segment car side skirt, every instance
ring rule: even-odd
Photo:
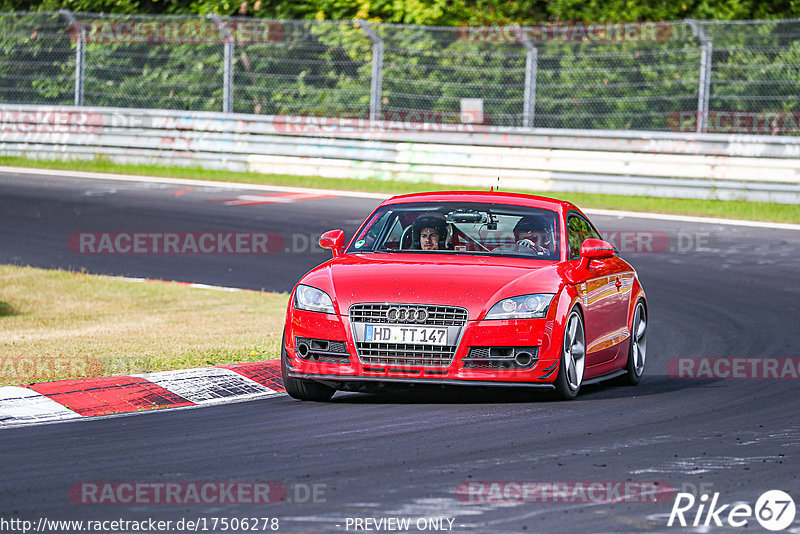
[[[627,369],[621,369],[609,373],[588,379],[585,379],[582,383],[582,385],[594,384],[599,382],[612,379],[627,373]]]

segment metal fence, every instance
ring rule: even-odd
[[[433,123],[472,121],[494,126],[553,128],[777,134],[800,133],[800,19],[732,22],[692,21],[634,24],[540,25],[454,28],[409,26],[349,21],[276,21],[238,18],[140,17],[61,12],[57,13],[0,13],[0,102],[12,104],[69,105],[355,118]]]

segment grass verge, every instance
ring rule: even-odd
[[[470,189],[447,185],[376,180],[342,179],[208,170],[195,167],[119,164],[102,159],[86,161],[62,161],[40,160],[17,157],[0,157],[0,165],[52,169],[197,179],[245,183],[359,191],[398,194],[426,191]],[[540,194],[570,201],[583,208],[596,208],[738,219],[790,223],[800,223],[800,212],[795,205],[759,202],[661,198],[580,193],[545,192],[532,190],[521,190],[517,192]]]
[[[284,293],[234,292],[193,288],[172,283],[136,283],[100,276],[72,272],[0,265],[0,385],[18,385],[46,381],[180,369],[239,362],[256,361],[277,357],[288,295]]]

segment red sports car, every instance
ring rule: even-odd
[[[281,356],[284,383],[289,396],[305,400],[327,400],[338,390],[362,390],[377,383],[407,383],[494,386],[522,386],[550,389],[557,398],[574,399],[583,384],[614,378],[619,382],[636,385],[643,375],[646,353],[647,307],[644,291],[633,268],[601,236],[586,216],[572,203],[534,196],[495,192],[438,192],[397,196],[382,203],[365,221],[347,246],[341,229],[328,231],[319,240],[322,247],[333,251],[333,258],[306,274],[293,289],[288,308]]]

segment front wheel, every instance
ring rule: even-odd
[[[565,325],[561,359],[558,373],[555,383],[555,397],[564,400],[570,400],[576,397],[580,389],[584,377],[586,349],[585,342],[585,334],[583,318],[577,306],[571,310]]]
[[[283,383],[287,393],[293,398],[300,400],[311,401],[326,401],[330,399],[336,391],[335,389],[320,383],[312,381],[293,378],[288,376],[287,362],[288,356],[285,346],[285,332],[281,343],[281,367]]]

